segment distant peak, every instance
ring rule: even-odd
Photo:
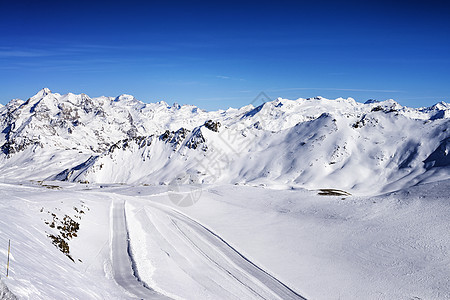
[[[401,105],[393,99],[389,99],[384,101],[383,102],[390,105],[394,107],[401,107]]]
[[[437,103],[430,108],[440,110],[445,110],[449,108],[450,108],[450,105],[447,103],[443,101],[442,101],[438,103]]]
[[[364,104],[366,104],[379,103],[380,101],[374,99],[370,99],[364,102]]]
[[[305,99],[309,101],[312,100],[321,100],[325,99],[325,98],[321,96],[318,96],[314,97],[310,97]]]
[[[121,94],[121,95],[115,98],[114,101],[130,101],[135,100],[134,96],[127,94]]]
[[[30,99],[34,100],[37,99],[41,99],[46,96],[50,94],[51,94],[51,90],[47,88],[44,88],[39,91],[32,97]]]
[[[160,101],[155,104],[158,104],[166,107],[170,107],[167,102],[163,101]]]
[[[45,96],[49,94],[51,94],[51,90],[48,88],[43,88],[35,95],[40,95]]]

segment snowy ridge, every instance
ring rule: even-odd
[[[329,187],[350,190],[359,193],[372,193],[390,191],[423,182],[450,178],[448,153],[449,149],[450,105],[442,102],[428,108],[416,109],[402,106],[393,100],[358,103],[353,98],[331,100],[320,97],[294,100],[278,99],[254,107],[250,105],[242,108],[208,112],[191,105],[168,105],[164,102],[145,104],[130,95],[92,98],[84,94],[77,95],[52,93],[49,89],[43,89],[26,101],[15,99],[0,109],[0,171],[7,178],[43,180],[47,179],[106,183],[167,184],[175,180],[194,183],[269,184],[315,188]],[[18,175],[17,168],[23,171]]]

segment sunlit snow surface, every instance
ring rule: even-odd
[[[114,239],[122,239],[125,244],[127,239],[114,231],[114,207],[123,206],[131,253],[140,282],[153,290],[161,297],[180,299],[278,299],[297,299],[301,296],[312,299],[448,299],[450,294],[450,205],[449,201],[450,181],[442,181],[412,187],[401,191],[374,197],[338,196],[318,196],[317,192],[300,189],[283,190],[251,186],[219,185],[204,185],[199,201],[185,208],[173,204],[165,186],[147,186],[62,184],[57,182],[10,184],[0,184],[0,245],[1,279],[17,297],[25,299],[126,299],[140,294],[135,288],[118,284],[115,279]],[[74,207],[78,207],[85,207],[77,237],[69,242],[73,262],[53,245],[47,235],[53,231],[43,222],[48,219],[48,210],[58,215],[76,215]],[[8,238],[12,241],[10,276],[5,278]],[[268,277],[275,279],[294,292],[276,289],[276,283],[267,282]],[[246,266],[241,260],[245,258],[252,264]]]
[[[450,299],[450,105],[442,102],[428,108],[407,108],[393,101],[359,103],[352,99],[262,99],[242,108],[206,112],[194,106],[169,105],[164,102],[145,104],[131,96],[90,98],[86,95],[60,94],[44,89],[26,101],[15,99],[0,109],[0,299],[77,299]],[[11,243],[9,277],[6,273],[9,239]]]

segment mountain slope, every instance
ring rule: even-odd
[[[61,95],[44,89],[26,101],[14,100],[0,108],[0,148],[0,169],[5,179],[36,180],[46,179],[106,183],[156,184],[185,183],[215,183],[283,185],[287,187],[336,188],[366,194],[395,190],[422,182],[445,179],[450,177],[448,154],[449,147],[450,105],[442,102],[428,108],[415,109],[402,106],[392,100],[380,102],[372,101],[362,104],[350,98],[331,100],[320,97],[294,100],[280,99],[262,104],[257,107],[249,106],[223,111],[207,112],[193,106],[168,105],[164,102],[145,104],[130,96],[90,98],[86,95]]]

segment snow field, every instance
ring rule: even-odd
[[[6,246],[8,236],[12,241],[11,277],[1,279],[16,296],[26,299],[49,299],[64,295],[68,298],[99,299],[106,298],[128,298],[137,293],[136,288],[116,283],[113,241],[118,230],[112,230],[112,205],[117,202],[123,203],[130,246],[137,273],[142,283],[161,294],[176,299],[208,298],[227,299],[289,298],[279,293],[289,292],[293,299],[345,299],[449,299],[450,291],[449,272],[450,257],[448,180],[420,185],[393,193],[373,197],[357,196],[318,196],[316,191],[280,189],[275,190],[262,187],[223,185],[206,185],[198,202],[188,207],[177,207],[167,196],[168,188],[160,186],[94,185],[64,184],[60,190],[53,190],[37,184],[17,185],[1,184],[2,200],[0,242]],[[73,214],[73,208],[82,202],[91,209],[81,218],[78,236],[69,242],[74,263],[56,248],[45,234],[51,230],[44,222],[45,215],[39,211],[43,208],[62,214]],[[132,274],[128,253],[120,256],[121,261],[127,263]],[[0,261],[6,262],[6,249],[1,249]]]

